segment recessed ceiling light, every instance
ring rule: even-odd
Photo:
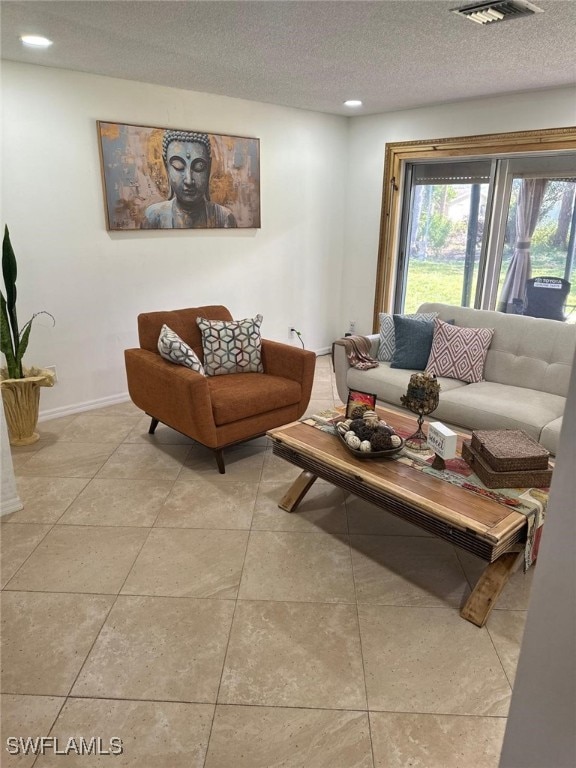
[[[44,48],[51,46],[54,42],[43,36],[31,35],[24,35],[20,37],[23,44],[33,47]]]
[[[362,101],[360,100],[356,100],[352,99],[344,102],[344,106],[352,108],[356,108],[362,106]]]

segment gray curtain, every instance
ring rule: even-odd
[[[516,241],[512,258],[505,279],[498,303],[498,311],[514,313],[518,310],[514,303],[514,299],[525,302],[526,281],[531,278],[531,265],[530,250],[531,240],[537,221],[544,193],[548,179],[522,179],[516,215]]]

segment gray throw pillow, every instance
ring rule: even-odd
[[[379,345],[377,355],[377,359],[382,362],[391,361],[394,356],[395,348],[395,334],[394,315],[386,313],[379,313]],[[433,320],[437,316],[437,312],[431,313],[417,313],[401,315],[404,317],[427,321]]]
[[[395,349],[390,368],[408,369],[423,371],[426,367],[432,346],[434,334],[434,321],[411,318],[400,315],[394,315],[393,320],[395,328]]]

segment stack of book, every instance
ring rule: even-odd
[[[523,430],[479,430],[472,432],[471,441],[464,441],[462,447],[462,457],[469,465],[487,488],[508,488],[549,487],[552,475],[552,468],[549,463],[549,452]]]

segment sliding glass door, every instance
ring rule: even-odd
[[[576,168],[564,168],[574,176],[556,176],[550,167],[544,174],[538,172],[518,174],[513,167],[509,169],[510,192],[507,207],[502,216],[504,228],[500,238],[501,244],[497,257],[499,262],[496,309],[509,313],[527,311],[527,287],[531,279],[540,277],[553,278],[557,280],[537,281],[543,288],[548,284],[548,291],[562,292],[562,280],[571,285],[562,294],[563,315],[576,322],[576,282],[573,278],[576,242]]]
[[[555,290],[563,288],[563,314],[571,321],[576,322],[576,279],[573,279],[576,247],[576,153],[557,153],[544,156],[500,157],[479,160],[433,161],[407,163],[405,170],[394,307],[396,312],[412,312],[425,301],[435,301],[464,306],[472,306],[514,313],[524,312],[527,304],[527,287],[531,278],[546,277],[556,280],[537,281],[539,286]]]
[[[478,271],[484,238],[485,224],[491,169],[490,161],[415,164],[409,167],[405,188],[404,214],[401,239],[405,245],[401,248],[396,293],[396,311],[412,312],[432,295],[437,301],[465,306],[473,306],[475,299]]]

